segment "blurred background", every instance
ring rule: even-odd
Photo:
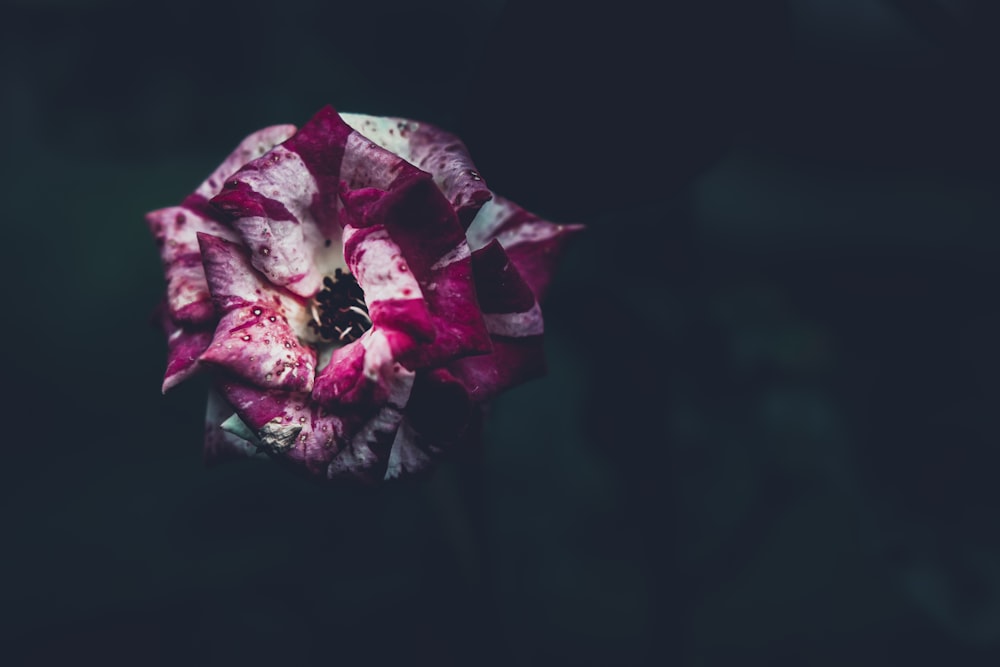
[[[7,0],[0,26],[6,286],[6,382],[0,566],[0,654],[5,664],[61,664],[86,658],[106,664],[387,664],[407,660],[440,665],[992,665],[1000,664],[1000,561],[997,403],[998,102],[995,90],[1000,11],[991,0],[722,0],[587,5],[536,1],[328,3],[315,1],[135,4],[112,0]],[[492,189],[554,220],[585,222],[589,231],[570,248],[545,308],[550,375],[502,396],[489,415],[483,459],[449,463],[428,480],[365,492],[317,487],[258,461],[205,470],[200,454],[205,382],[159,395],[166,345],[148,319],[164,288],[158,258],[142,214],[181,201],[242,137],[265,124],[304,122],[326,102],[344,111],[407,116],[459,132]]]

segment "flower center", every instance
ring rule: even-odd
[[[372,324],[364,298],[364,294],[353,275],[337,267],[333,278],[328,276],[323,279],[323,289],[316,295],[313,310],[313,319],[309,323],[310,327],[318,333],[325,340],[343,343],[349,343],[359,338]]]

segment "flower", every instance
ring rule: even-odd
[[[298,130],[292,125],[270,126],[249,136],[181,205],[153,211],[145,217],[160,250],[168,291],[158,315],[169,345],[163,392],[194,375],[206,372],[212,384],[206,417],[205,454],[207,462],[266,455],[317,479],[377,482],[424,471],[443,453],[476,441],[483,405],[502,391],[544,373],[540,303],[563,243],[582,227],[550,223],[491,193],[458,138],[432,126],[404,119],[338,113],[328,105]]]

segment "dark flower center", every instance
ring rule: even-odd
[[[360,337],[372,324],[364,298],[364,294],[353,275],[338,268],[333,278],[324,276],[323,288],[315,297],[317,306],[314,310],[314,318],[309,324],[324,340],[346,343],[352,342]]]

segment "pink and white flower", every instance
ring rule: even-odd
[[[458,138],[430,125],[409,120],[339,113],[326,106],[299,130],[289,124],[266,128],[249,136],[182,204],[148,213],[147,221],[160,250],[168,291],[159,315],[169,345],[163,392],[198,373],[208,373],[214,386],[207,409],[205,451],[208,462],[267,455],[318,479],[380,481],[423,471],[442,453],[477,439],[481,406],[506,389],[544,373],[543,320],[539,305],[564,244],[581,226],[550,223],[491,193]]]

